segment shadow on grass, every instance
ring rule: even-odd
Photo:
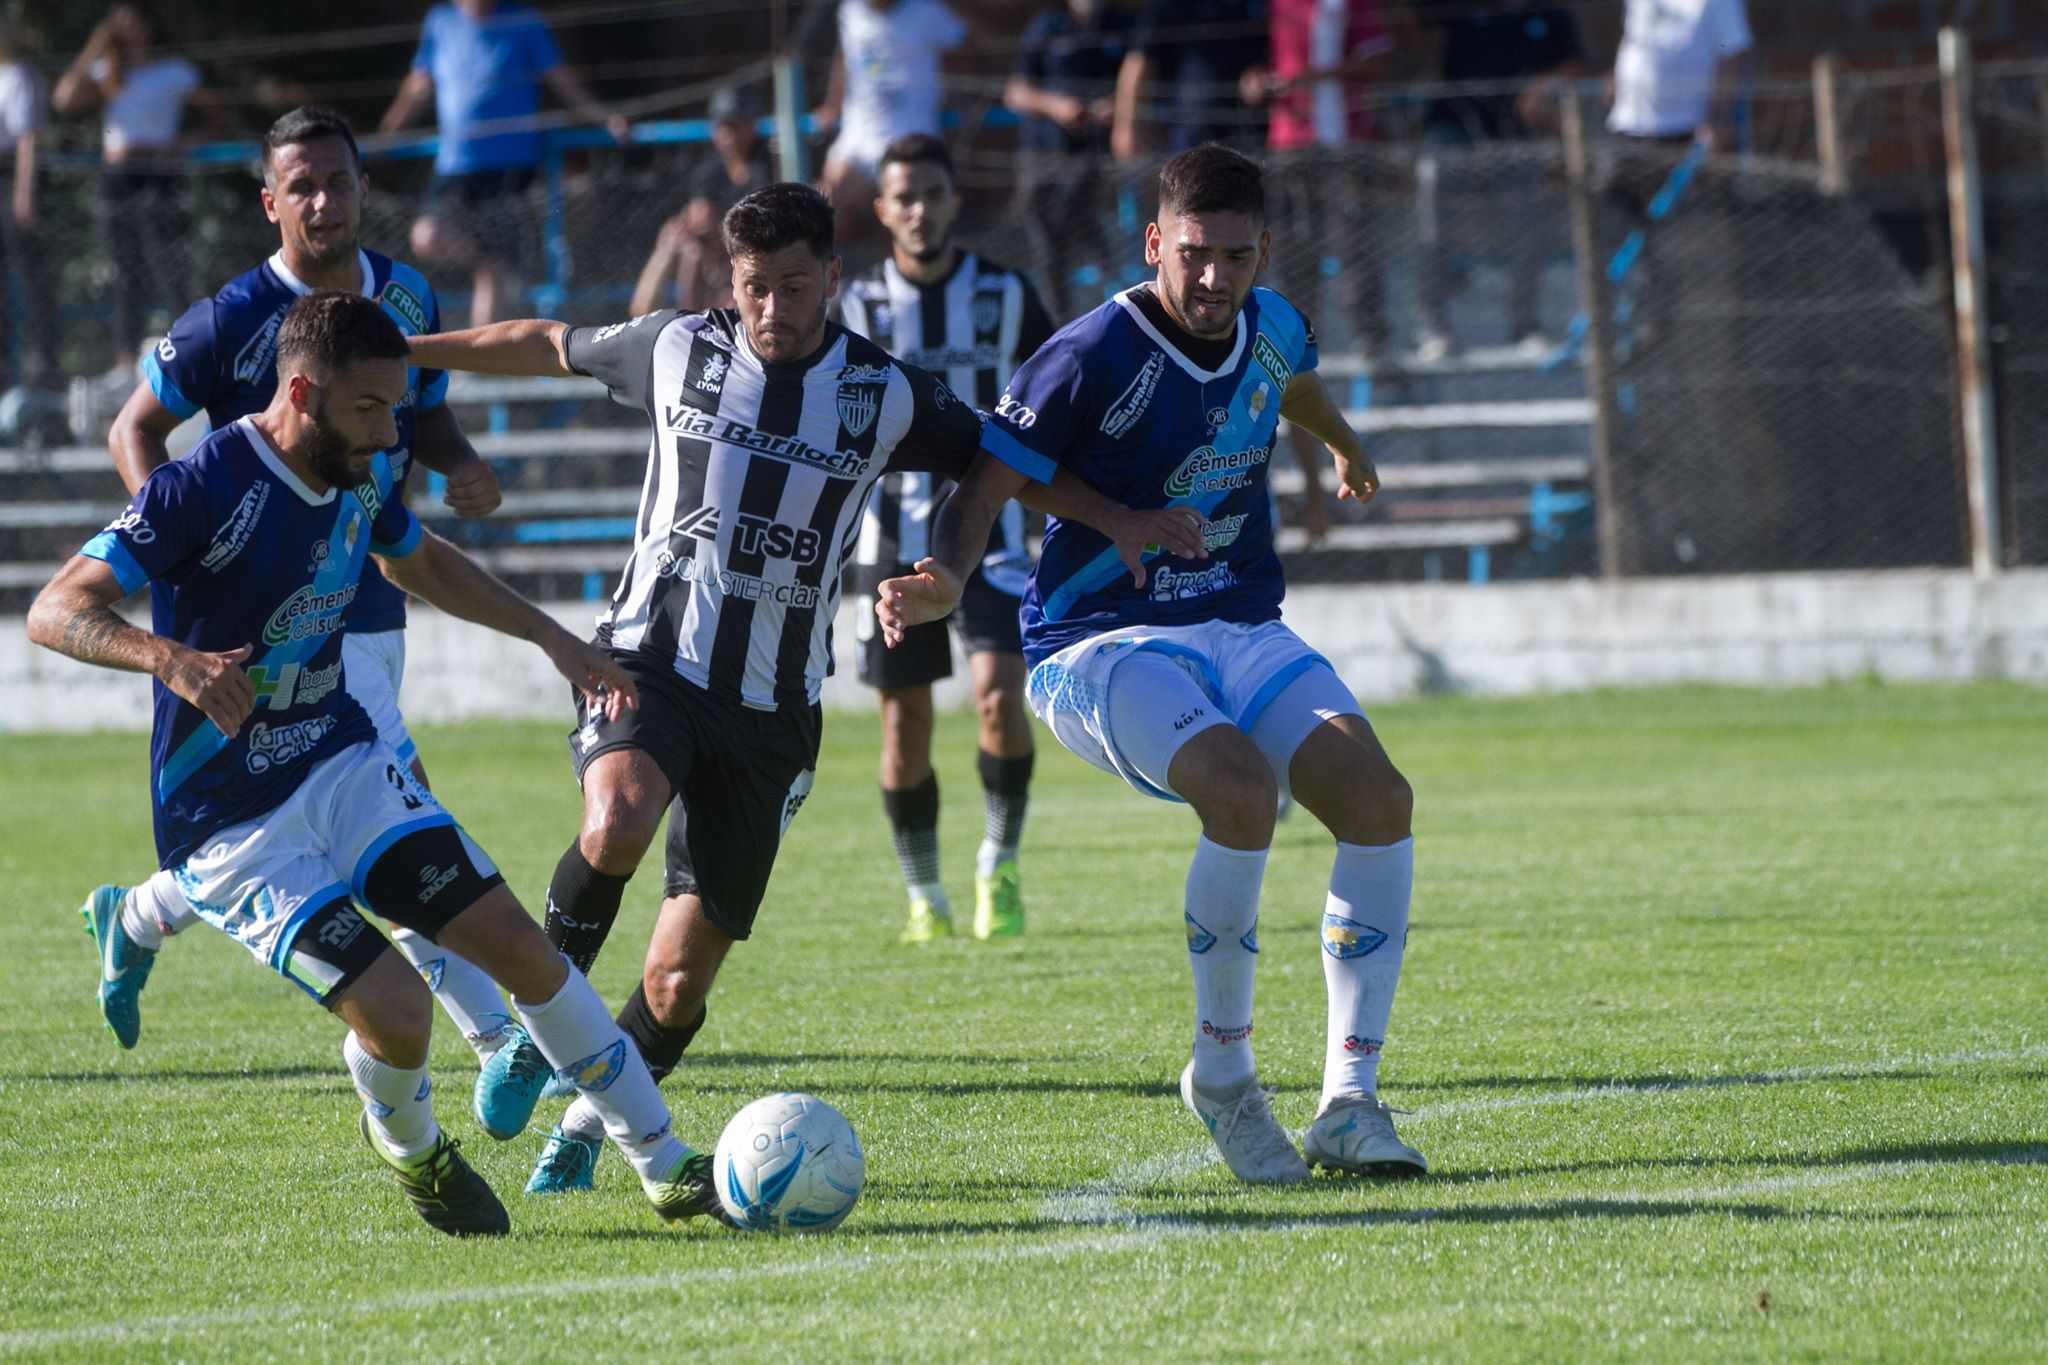
[[[1850,1064],[1700,1077],[1666,1073],[1634,1076],[1562,1075],[1491,1075],[1416,1083],[1406,1088],[1416,1094],[1449,1091],[1519,1090],[1657,1094],[1685,1090],[1756,1087],[1823,1082],[1872,1080],[1915,1082],[1956,1078],[1963,1073],[1949,1068],[1900,1066],[1876,1063],[1865,1066]],[[1504,1108],[1540,1101],[1563,1103],[1576,1096],[1559,1094],[1518,1095],[1510,1093],[1492,1097],[1490,1102]],[[1489,1102],[1453,1102],[1426,1108],[1478,1108]],[[1999,1080],[2038,1078],[2040,1072],[2000,1073]]]
[[[317,1078],[346,1084],[346,1075],[337,1065],[291,1065],[232,1069],[80,1072],[0,1075],[0,1081],[9,1081],[68,1084],[176,1084],[182,1082],[236,1082]]]
[[[1483,1171],[1441,1173],[1430,1177],[1433,1184],[1468,1185],[1533,1176],[1582,1173],[1607,1170],[1646,1169],[1710,1172],[1727,1171],[1787,1172],[1791,1171],[1837,1169],[1905,1163],[2029,1166],[2048,1164],[2048,1146],[2031,1146],[2009,1142],[1930,1142],[1881,1147],[1863,1147],[1828,1153],[1726,1157],[1656,1157],[1496,1167]]]

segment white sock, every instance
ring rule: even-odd
[[[579,1094],[564,1113],[558,1125],[561,1132],[590,1141],[599,1140],[607,1136],[603,1117],[588,1099]]]
[[[1237,1084],[1256,1075],[1251,1042],[1254,980],[1257,958],[1256,927],[1259,894],[1268,851],[1234,851],[1204,837],[1200,839],[1187,876],[1184,915],[1195,990],[1194,1080],[1206,1089]]]
[[[691,1150],[674,1136],[670,1115],[637,1048],[621,1031],[586,978],[571,963],[567,981],[552,999],[536,1005],[512,1002],[530,1036],[557,1073],[576,1081],[582,1098],[602,1116],[604,1130],[642,1178],[666,1179]]]
[[[1347,1093],[1375,1094],[1377,1066],[1403,957],[1413,877],[1413,837],[1383,847],[1337,843],[1322,931],[1322,955],[1328,1004],[1323,1100]]]
[[[420,1156],[432,1150],[439,1135],[431,1104],[431,1088],[426,1068],[402,1069],[377,1060],[363,1047],[355,1031],[349,1031],[342,1048],[352,1079],[367,1112],[371,1129],[390,1153],[403,1160]]]
[[[977,875],[983,878],[992,877],[1000,864],[1006,861],[1014,861],[1018,858],[1019,846],[1015,844],[1006,845],[985,838],[978,846],[976,858]]]
[[[480,1060],[488,1058],[503,1045],[511,1018],[496,984],[482,970],[455,953],[410,930],[393,925],[390,938],[395,947],[418,971],[447,1015],[471,1045]]]
[[[131,889],[123,908],[121,922],[124,932],[140,946],[149,951],[159,950],[166,936],[176,934],[198,920],[199,916],[180,888],[173,873],[161,869],[144,882]]]

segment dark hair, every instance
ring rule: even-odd
[[[361,161],[360,153],[348,123],[337,111],[324,106],[304,105],[287,112],[272,124],[263,138],[262,167],[266,183],[272,183],[274,155],[278,149],[290,145],[303,145],[325,138],[338,138],[347,145],[352,161],[360,171]]]
[[[924,133],[911,133],[896,138],[886,145],[876,165],[876,176],[878,181],[883,170],[892,163],[907,164],[930,163],[938,166],[945,172],[949,182],[954,178],[954,165],[946,145],[938,137]]]
[[[410,359],[410,352],[406,338],[380,304],[359,294],[341,291],[317,291],[299,298],[286,313],[276,335],[276,367],[280,380],[295,366],[324,377],[362,360]]]
[[[1266,211],[1262,171],[1258,163],[1240,153],[1211,142],[1184,151],[1167,162],[1159,173],[1159,208],[1161,213],[1188,214],[1241,212],[1263,221]]]
[[[834,212],[829,200],[810,186],[791,181],[768,185],[743,197],[726,213],[723,222],[723,238],[729,257],[764,256],[799,243],[806,245],[823,261],[836,255]]]

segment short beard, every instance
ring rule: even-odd
[[[356,480],[356,472],[351,466],[351,457],[360,452],[343,435],[325,424],[325,402],[313,415],[313,430],[307,437],[303,454],[312,470],[325,482],[335,487],[351,487]]]

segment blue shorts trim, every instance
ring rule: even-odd
[[[364,851],[353,869],[349,890],[358,898],[364,898],[367,875],[377,862],[395,843],[409,835],[423,830],[456,824],[453,817],[445,811],[439,812],[395,825],[384,832]]]
[[[1334,669],[1321,655],[1312,653],[1292,661],[1274,674],[1254,695],[1236,722],[1237,727],[1248,734],[1264,710],[1292,682],[1317,664],[1330,669],[1334,677]]]
[[[288,966],[298,934],[312,917],[338,900],[350,899],[350,888],[336,881],[306,898],[289,919],[276,940],[269,965],[276,971],[319,1001],[322,997],[308,989],[304,983],[289,973]]]

